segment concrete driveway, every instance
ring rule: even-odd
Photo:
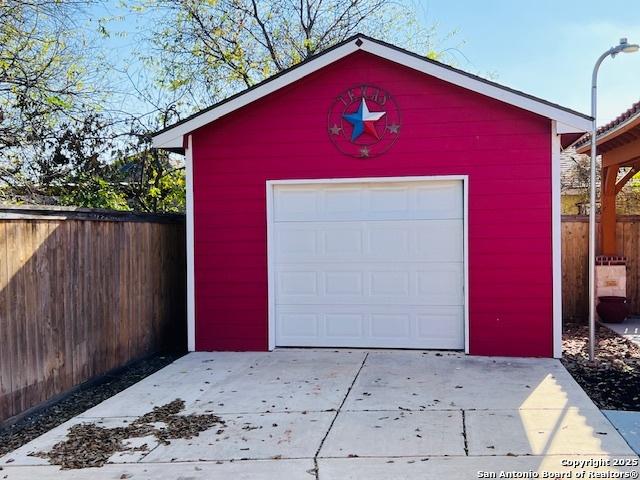
[[[270,353],[192,353],[101,404],[0,459],[0,479],[101,479],[305,479],[460,479],[483,478],[483,472],[517,471],[558,472],[605,471],[611,467],[595,466],[600,461],[622,460],[626,466],[613,468],[637,475],[637,457],[558,361],[547,359],[518,359],[475,357],[445,352],[284,349]],[[44,459],[28,453],[48,449],[64,438],[71,425],[90,421],[106,427],[127,425],[154,408],[179,398],[185,401],[184,414],[213,412],[225,421],[224,429],[213,427],[190,439],[173,439],[167,445],[148,437],[131,440],[133,446],[143,441],[147,447],[114,454],[103,467],[61,471]],[[572,468],[567,461],[584,461],[588,465]]]

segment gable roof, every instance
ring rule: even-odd
[[[567,133],[586,132],[591,128],[592,120],[589,116],[522,92],[499,84],[464,71],[361,34],[357,34],[340,43],[253,86],[184,119],[154,134],[153,139],[153,147],[175,150],[182,150],[184,143],[184,135],[296,81],[359,50],[364,51],[379,57],[413,69],[450,83],[554,120],[558,123],[558,133]]]

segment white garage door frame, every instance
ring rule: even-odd
[[[468,260],[468,186],[469,180],[468,175],[443,175],[440,176],[375,177],[347,178],[309,179],[267,180],[266,185],[267,256],[268,294],[268,350],[274,350],[276,346],[276,324],[275,271],[274,262],[275,254],[274,250],[275,246],[274,233],[275,229],[274,220],[274,195],[275,187],[279,185],[300,185],[323,184],[356,183],[421,182],[461,181],[463,193],[463,241],[464,309],[464,346],[465,353],[469,354],[469,283]]]

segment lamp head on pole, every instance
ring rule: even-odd
[[[611,56],[614,57],[620,52],[627,53],[632,53],[637,52],[640,48],[638,44],[629,44],[627,38],[621,38],[618,46],[611,48]]]

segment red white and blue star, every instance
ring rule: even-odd
[[[370,112],[364,98],[362,98],[361,103],[357,111],[349,114],[343,114],[343,118],[353,125],[351,137],[352,142],[365,132],[377,139],[380,139],[376,128],[375,123],[383,117],[387,112]]]
[[[327,130],[330,140],[340,152],[358,158],[370,158],[379,156],[388,150],[397,140],[401,126],[400,112],[394,98],[384,89],[375,85],[361,84],[345,90],[337,95],[329,110],[327,124]]]

